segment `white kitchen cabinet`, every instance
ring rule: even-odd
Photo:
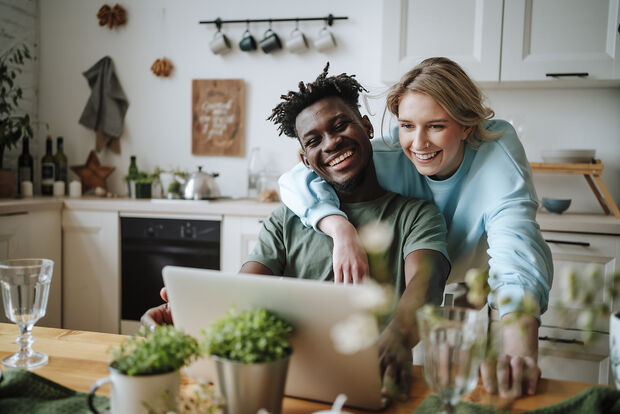
[[[64,209],[62,218],[64,271],[63,299],[63,328],[113,333],[120,333],[120,269],[119,218],[117,211],[81,211]]]
[[[54,267],[45,316],[35,325],[41,326],[61,328],[61,293],[62,279],[61,230],[61,214],[60,209],[51,209],[49,210],[25,211],[0,215],[0,259],[41,258],[46,258],[54,261]],[[0,297],[0,322],[10,322],[5,316]]]
[[[564,74],[587,73],[587,79],[601,80],[620,79],[620,65],[619,0],[512,0],[508,1],[490,0],[471,0],[455,2],[447,0],[384,0],[383,14],[382,65],[382,80],[392,84],[423,59],[434,56],[445,56],[458,62],[473,79],[479,82],[535,81],[555,79],[546,74]]]
[[[266,217],[224,215],[221,234],[221,270],[228,272],[235,272],[239,270],[245,259],[254,247],[258,239],[258,234]]]
[[[502,2],[497,0],[461,0],[457,2],[450,0],[384,0],[383,15],[382,70],[382,79],[388,83],[396,82],[404,74],[425,58],[436,56],[445,56],[459,63],[474,80],[499,82],[501,39],[502,11]]]
[[[619,30],[620,12],[618,0],[512,0],[504,2],[503,36],[501,66],[501,81],[528,81],[549,79],[548,74],[564,74],[587,73],[588,79],[620,79],[620,66],[616,63],[620,56],[620,34]]]
[[[611,235],[558,232],[546,232],[542,233],[552,252],[554,267],[554,281],[550,292],[548,310],[542,317],[542,325],[539,332],[539,361],[544,377],[548,378],[563,379],[603,384],[610,384],[611,379],[609,369],[609,344],[608,340],[609,322],[605,316],[595,322],[595,329],[598,333],[592,343],[584,344],[583,331],[579,330],[576,321],[579,309],[578,305],[561,307],[559,303],[566,303],[568,292],[568,270],[573,269],[583,275],[588,275],[592,267],[597,268],[607,281],[618,267],[617,260],[620,255],[620,237]],[[593,303],[610,303],[602,289],[594,296]],[[609,311],[618,311],[620,302],[616,298]]]

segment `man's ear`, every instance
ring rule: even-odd
[[[300,151],[299,156],[304,165],[309,169],[312,169],[307,159],[304,148],[301,150]]]
[[[362,124],[366,130],[371,140],[374,136],[374,129],[370,120],[367,115],[363,115],[362,118]]]

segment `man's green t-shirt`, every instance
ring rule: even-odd
[[[399,295],[403,293],[405,288],[404,262],[407,255],[416,250],[425,249],[438,251],[448,259],[446,247],[446,235],[447,231],[444,218],[433,204],[427,201],[404,197],[395,193],[389,192],[373,201],[354,203],[342,203],[341,208],[347,215],[349,220],[358,230],[365,224],[378,220],[388,223],[393,230],[394,236],[391,245],[386,251],[385,258],[389,271],[393,278],[392,282]],[[297,216],[285,206],[281,204],[265,222],[259,234],[258,243],[246,260],[262,263],[276,275],[325,281],[334,280],[332,263],[333,245],[332,238],[311,228],[305,227]]]

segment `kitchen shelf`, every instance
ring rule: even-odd
[[[601,175],[604,167],[603,163],[598,158],[591,163],[536,163],[534,162],[530,163],[533,172],[538,173],[573,174],[583,175],[606,215],[613,213],[616,218],[620,218],[620,211],[604,183]]]

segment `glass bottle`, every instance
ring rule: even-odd
[[[65,184],[65,189],[68,188],[67,175],[67,158],[64,152],[63,145],[63,137],[58,136],[57,139],[57,151],[54,156],[55,168],[55,181],[63,181]]]
[[[54,158],[52,154],[52,138],[48,135],[46,139],[46,152],[42,159],[41,164],[41,193],[44,195],[53,195],[53,188],[55,177],[55,162]]]
[[[33,182],[33,158],[29,152],[29,138],[25,136],[22,140],[23,147],[22,152],[18,159],[18,180],[17,191],[21,196],[21,182],[26,181]]]
[[[260,172],[262,171],[262,166],[260,158],[260,149],[256,147],[251,150],[251,152],[248,167],[248,198],[256,198],[258,194],[258,184]]]
[[[129,166],[127,178],[126,177],[128,188],[128,196],[131,198],[136,198],[135,189],[135,180],[139,174],[139,169],[138,171],[136,160],[136,156],[132,155],[130,158],[130,166]]]

